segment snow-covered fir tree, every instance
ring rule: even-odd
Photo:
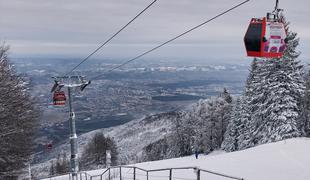
[[[107,166],[106,161],[106,151],[109,150],[111,151],[111,165],[114,166],[118,164],[118,152],[116,143],[113,138],[107,137],[105,137],[103,133],[97,132],[87,144],[84,150],[80,159],[80,168],[84,170],[100,168],[101,167],[102,168]]]
[[[194,133],[195,135],[194,129],[195,125],[194,127],[195,122],[191,121],[191,114],[187,112],[177,112],[173,122],[173,129],[172,127],[173,132],[172,136],[169,139],[169,148],[167,157],[179,157],[189,155],[193,152],[191,146],[193,141]]]
[[[16,73],[9,59],[8,55],[9,47],[5,45],[0,45],[0,122],[0,179],[11,179],[9,180],[17,179],[22,172],[21,171],[31,160],[31,155],[34,149],[34,140],[36,131],[38,127],[39,112],[33,100],[30,95],[29,88],[29,83],[27,82]]]
[[[171,157],[178,157],[180,156],[169,154],[168,152],[169,148],[168,144],[168,140],[165,136],[163,139],[161,139],[154,143],[150,144],[143,148],[142,160],[145,161],[149,161],[160,160],[164,159],[169,158],[169,155],[173,155]]]
[[[219,96],[223,98],[227,103],[232,103],[233,100],[230,94],[226,88],[224,88],[223,91]]]
[[[229,121],[227,128],[227,129],[224,136],[224,140],[221,146],[223,150],[230,152],[234,151],[238,149],[238,143],[240,136],[240,129],[239,129],[241,125],[241,101],[239,97],[234,105]]]
[[[232,151],[246,148],[252,145],[252,135],[255,129],[255,128],[252,124],[251,117],[253,113],[257,110],[260,99],[261,87],[260,82],[261,84],[260,78],[258,75],[261,70],[262,60],[254,57],[250,68],[248,77],[246,81],[245,90],[243,96],[240,97],[234,105],[233,111],[232,111],[228,126],[228,130],[225,135],[225,138],[222,145],[222,149],[226,151]]]
[[[259,76],[259,72],[261,71],[262,64],[262,60],[257,58],[254,58],[252,62],[248,78],[247,79],[245,89],[244,96],[240,98],[241,103],[240,104],[240,121],[241,123],[237,126],[240,137],[238,139],[238,149],[244,149],[248,147],[253,145],[252,135],[255,130],[255,128],[254,121],[251,121],[253,113],[254,112],[258,109],[261,99],[263,90],[262,92],[261,80]]]
[[[195,141],[193,146],[203,152],[209,152],[220,148],[222,142],[224,138],[224,136],[230,117],[231,110],[232,106],[231,105],[232,99],[230,95],[227,90],[223,90],[225,91],[218,96],[220,97],[215,97],[208,99],[204,100],[200,100],[193,108],[192,113],[191,111],[192,120],[195,124]]]
[[[69,163],[70,163],[65,152],[62,155],[60,154],[57,155],[57,159],[55,165],[53,159],[51,162],[50,171],[50,175],[52,176],[57,175],[64,174],[69,172]]]
[[[310,69],[305,78],[305,88],[304,97],[302,101],[302,114],[300,118],[300,123],[299,125],[302,132],[306,137],[310,137]]]
[[[156,142],[151,144],[144,148],[143,157],[144,160],[155,160],[167,158],[180,157],[190,155],[196,150],[200,151],[202,153],[207,153],[220,148],[223,140],[230,117],[232,106],[232,98],[227,90],[224,90],[218,97],[214,97],[207,99],[202,99],[193,105],[191,110],[187,112],[177,112],[175,118],[173,121],[172,134],[161,139]]]
[[[195,134],[194,137],[194,141],[192,146],[196,149],[200,150],[202,152],[209,152],[220,148],[221,144],[223,140],[227,125],[229,120],[232,107],[231,102],[232,102],[232,98],[227,90],[224,89],[224,92],[217,97],[213,97],[205,100],[201,100],[194,105],[192,111],[188,114],[190,114],[190,121],[192,122]]]
[[[296,50],[299,40],[300,39],[296,38],[297,34],[289,30],[289,23],[285,23],[285,26],[288,33],[288,38],[287,48],[285,51],[282,58],[278,59],[265,59],[259,77],[260,75],[262,95],[257,98],[260,98],[260,103],[258,109],[254,112],[252,121],[254,121],[256,131],[253,133],[254,141],[254,145],[277,141],[289,138],[300,136],[300,131],[298,128],[298,123],[300,112],[300,101],[304,92],[304,84],[302,76],[302,67],[297,60],[299,54]],[[283,21],[285,22],[285,18],[283,17]]]
[[[302,76],[302,66],[297,59],[299,54],[296,50],[299,40],[300,39],[296,38],[297,34],[289,30],[289,23],[286,23],[285,18],[282,16],[288,34],[287,41],[288,39],[287,47],[282,58],[264,59],[254,59],[251,68],[247,81],[242,104],[240,109],[241,113],[240,121],[242,121],[244,125],[240,130],[238,149],[242,149],[265,143],[277,141],[289,138],[296,137],[301,135],[300,127],[301,103],[301,99],[304,93],[304,84]],[[228,146],[232,146],[230,143]],[[230,137],[225,137],[229,139]]]

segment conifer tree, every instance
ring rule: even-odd
[[[222,93],[220,94],[220,98],[221,97],[228,103],[232,103],[233,100],[230,94],[226,88],[224,88]]]
[[[300,101],[303,94],[303,90],[302,67],[297,60],[296,60],[299,54],[296,50],[299,39],[296,38],[297,34],[289,31],[288,27],[289,23],[285,23],[285,26],[288,33],[287,41],[288,39],[287,47],[282,58],[278,59],[254,59],[252,64],[250,73],[247,82],[244,98],[245,99],[243,111],[247,112],[242,116],[251,116],[245,117],[246,125],[245,131],[241,133],[243,137],[240,138],[240,149],[251,147],[258,144],[277,141],[288,138],[299,136],[300,132],[298,128],[298,124],[300,111]],[[285,21],[283,16],[283,21]]]
[[[263,101],[263,97],[265,96],[264,91],[264,86],[262,85],[264,76],[263,75],[266,71],[264,68],[264,60],[260,58],[254,58],[252,62],[248,77],[246,83],[244,94],[241,98],[241,105],[240,109],[241,113],[240,120],[240,125],[237,130],[240,132],[240,136],[238,140],[238,148],[239,150],[254,146],[256,139],[253,135],[257,128],[259,124],[255,116],[257,115],[256,113],[261,105]]]
[[[241,125],[241,121],[240,123],[241,117],[241,101],[239,97],[236,102],[233,107],[233,108],[228,125],[224,136],[224,140],[221,146],[223,150],[230,152],[237,150],[238,150],[238,141],[240,137],[240,129],[238,129]]]
[[[239,133],[238,144],[237,149],[240,150],[250,147],[252,147],[254,146],[254,142],[253,133],[256,129],[255,121],[254,121],[252,117],[253,109],[255,108],[255,104],[251,104],[251,97],[243,96],[241,96],[240,99],[240,118],[239,123],[237,127],[237,129]]]
[[[305,90],[304,97],[302,101],[302,114],[300,118],[300,122],[299,127],[302,132],[304,136],[309,137],[310,137],[310,69],[306,76],[305,81]]]
[[[50,171],[49,175],[52,176],[56,175],[55,174],[55,167],[53,159],[51,162]]]
[[[254,141],[254,144],[259,144],[277,141],[289,138],[301,136],[298,127],[299,116],[301,112],[300,105],[300,101],[303,95],[304,89],[304,84],[302,76],[302,67],[297,60],[299,54],[296,50],[299,40],[300,39],[296,38],[297,34],[290,31],[288,27],[289,23],[285,23],[285,26],[288,33],[287,41],[288,39],[287,47],[282,58],[278,59],[274,58],[264,60],[263,71],[261,74],[261,85],[263,94],[260,98],[260,102],[258,110],[256,110],[254,114],[257,127],[253,135],[257,142]],[[284,23],[286,18],[282,17]]]
[[[16,179],[20,171],[29,163],[32,152],[33,154],[34,144],[34,139],[36,131],[38,127],[39,112],[36,107],[34,102],[29,93],[29,82],[26,81],[16,73],[9,59],[8,54],[9,49],[8,46],[0,45],[0,179]]]
[[[223,141],[225,132],[230,118],[231,108],[231,103],[229,103],[221,96],[204,100],[200,100],[194,107],[192,114],[193,120],[197,122],[195,127],[196,131],[195,136],[195,147],[207,153],[216,149],[220,148]]]
[[[253,115],[255,111],[257,111],[258,108],[261,103],[261,98],[263,95],[261,76],[260,75],[263,69],[262,68],[263,60],[258,58],[254,58],[251,65],[245,87],[245,90],[243,95],[240,99],[241,102],[240,107],[240,125],[238,126],[238,130],[240,134],[240,136],[238,140],[238,149],[244,149],[248,147],[252,147],[253,145],[253,137],[252,135],[255,130],[256,127]]]
[[[269,59],[254,58],[246,84],[245,92],[243,96],[240,110],[241,114],[240,121],[241,126],[237,128],[240,132],[237,149],[243,149],[260,144],[282,140],[288,138],[301,136],[301,127],[305,125],[305,121],[300,118],[301,114],[302,98],[304,94],[304,87],[302,75],[302,67],[297,60],[299,54],[296,50],[299,40],[296,33],[289,30],[289,23],[286,23],[284,16],[281,16],[288,34],[287,41],[288,39],[287,47],[282,58],[278,59],[277,58]]]
[[[111,160],[112,166],[117,165],[118,156],[117,147],[115,142],[112,138],[108,137],[106,137],[101,133],[97,132],[93,137],[87,144],[82,155],[80,164],[81,169],[85,170],[95,168],[106,167],[106,151],[109,150],[111,151]]]
[[[195,134],[194,129],[194,124],[192,116],[189,113],[185,112],[178,112],[173,122],[173,129],[172,127],[173,132],[172,134],[169,142],[170,148],[168,157],[179,157],[183,156],[190,155],[192,150],[191,148],[193,140],[192,139],[193,135]]]

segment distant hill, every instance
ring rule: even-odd
[[[105,136],[113,137],[118,147],[119,155],[119,160],[121,164],[129,164],[138,161],[142,154],[141,154],[144,147],[159,140],[167,135],[171,134],[172,118],[175,118],[176,112],[167,112],[148,116],[140,119],[134,120],[122,125],[106,129],[101,129],[89,132],[82,135],[78,137],[79,154],[83,153],[83,149],[87,143],[92,137],[95,133],[99,132],[103,132]],[[46,160],[45,162],[36,164],[33,167],[34,173],[43,176],[47,176],[49,172],[50,163],[53,158],[57,157],[57,153],[66,152],[66,154],[70,154],[70,145],[68,141],[66,143],[54,148],[51,152],[42,154]]]

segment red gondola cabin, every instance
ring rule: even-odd
[[[47,150],[51,150],[53,147],[52,143],[48,143],[46,146]]]
[[[281,58],[286,47],[286,37],[287,35],[283,23],[278,21],[272,20],[267,20],[265,16],[263,19],[253,18],[251,21],[245,36],[244,41],[247,53],[247,56],[257,57],[276,58]]]
[[[60,107],[65,106],[66,102],[66,97],[64,92],[62,91],[55,91],[53,97],[53,105],[56,106]]]

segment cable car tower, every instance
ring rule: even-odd
[[[90,81],[86,81],[84,76],[64,76],[60,77],[51,77],[54,78],[54,85],[51,90],[53,94],[53,102],[54,106],[59,107],[64,107],[66,103],[66,99],[65,92],[61,89],[66,88],[67,88],[68,96],[69,114],[70,134],[69,140],[70,139],[71,152],[70,161],[70,168],[72,176],[72,180],[78,179],[77,178],[77,174],[79,170],[78,165],[78,154],[77,139],[75,117],[75,113],[73,112],[72,103],[72,90],[75,89],[82,91],[92,82]]]

